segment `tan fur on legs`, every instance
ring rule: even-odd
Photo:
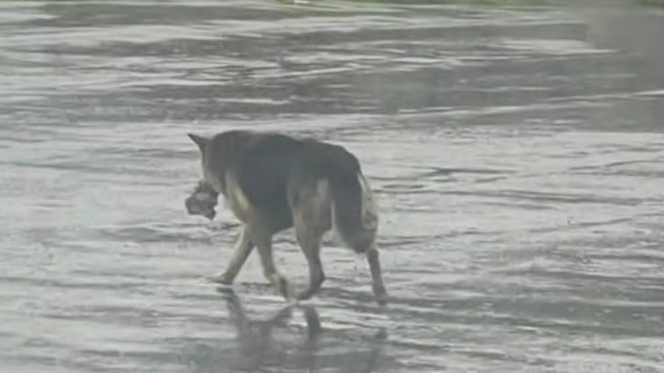
[[[384,306],[387,302],[387,293],[384,285],[382,280],[381,269],[378,250],[372,245],[366,252],[367,259],[370,269],[372,280],[372,288],[376,298],[377,303]]]
[[[287,279],[277,271],[274,262],[272,250],[272,235],[265,232],[258,228],[251,230],[251,239],[255,244],[258,251],[263,269],[264,276],[275,286],[277,290],[286,300],[290,300],[289,288]]]
[[[248,228],[244,226],[241,231],[236,243],[234,252],[226,271],[215,278],[215,281],[224,284],[228,285],[232,284],[250,254],[255,246],[253,242],[250,240],[250,236],[248,232]]]
[[[307,261],[309,272],[309,283],[307,288],[296,296],[298,300],[305,300],[310,298],[318,292],[325,279],[325,276],[320,258],[321,240],[326,231],[330,229],[332,224],[331,213],[331,199],[328,181],[324,180],[314,180],[302,187],[297,195],[296,201],[293,205],[295,231],[297,240]]]
[[[320,258],[321,236],[306,231],[306,228],[300,228],[297,233],[297,240],[306,258],[309,270],[309,284],[307,288],[296,296],[298,300],[305,300],[311,298],[314,294],[318,292],[322,284],[325,280],[325,276]]]

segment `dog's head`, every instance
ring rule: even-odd
[[[200,181],[193,192],[185,201],[185,205],[189,214],[194,215],[201,215],[211,220],[213,220],[216,214],[215,207],[217,204],[218,193],[205,181]]]

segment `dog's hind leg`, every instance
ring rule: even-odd
[[[287,301],[290,297],[287,279],[281,274],[277,270],[274,263],[272,247],[272,233],[267,233],[264,229],[261,228],[257,229],[251,229],[251,239],[255,244],[259,254],[263,270],[264,276],[275,286],[277,290]]]
[[[387,302],[387,293],[384,285],[382,280],[381,267],[379,258],[379,254],[374,242],[365,253],[370,270],[372,279],[372,287],[374,294],[376,298],[376,302],[380,305],[385,305]]]
[[[307,227],[306,223],[302,224],[296,224],[296,232],[297,240],[306,258],[309,269],[309,284],[307,288],[297,295],[297,300],[307,300],[317,292],[320,288],[325,279],[325,276],[320,258],[321,236],[318,232]]]
[[[214,278],[214,281],[226,285],[231,285],[254,248],[254,244],[250,238],[250,235],[246,226],[244,226],[241,231],[236,243],[234,252],[232,257],[225,272],[220,274]]]
[[[296,296],[298,300],[306,300],[316,294],[325,280],[325,276],[320,258],[321,241],[323,236],[331,227],[331,216],[329,186],[327,180],[313,180],[302,184],[296,199],[292,198],[295,231],[297,240],[307,261],[309,272],[309,284],[307,288]]]

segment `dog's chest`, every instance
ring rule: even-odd
[[[233,174],[230,171],[226,173],[223,181],[215,175],[209,172],[205,172],[205,178],[214,188],[218,192],[224,197],[224,203],[227,208],[232,211],[236,218],[243,222],[248,222],[253,211],[253,207],[246,196]]]

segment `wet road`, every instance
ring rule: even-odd
[[[454,6],[316,2],[296,6],[285,2],[249,1],[96,1],[3,1],[0,6],[0,371],[5,372],[645,372],[664,372],[664,182],[664,81],[661,13],[553,8],[488,9]],[[183,202],[199,176],[197,149],[184,134],[189,131],[210,134],[232,128],[272,129],[310,135],[343,144],[358,155],[378,194],[382,217],[380,247],[391,304],[382,310],[372,301],[367,266],[344,249],[328,245],[322,253],[328,279],[318,298],[289,312],[262,278],[257,256],[251,256],[232,293],[222,293],[204,280],[225,266],[238,230],[230,212],[220,209],[214,223],[186,214]],[[304,261],[289,232],[278,237],[275,249],[278,265],[298,287],[307,281]]]

